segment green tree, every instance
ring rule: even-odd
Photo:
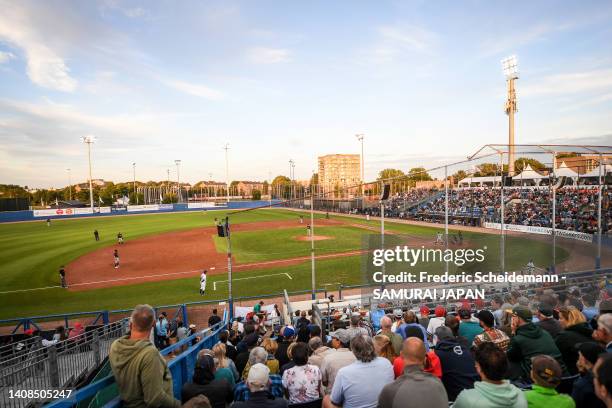
[[[477,170],[474,174],[474,176],[478,177],[491,176],[499,175],[499,165],[494,163],[483,163],[477,166]]]
[[[530,165],[531,166],[533,170],[540,171],[545,169],[546,167],[544,164],[537,160],[532,158],[531,158],[522,157],[518,158],[514,161],[515,165],[515,172],[517,173],[522,172],[524,168],[528,165]]]
[[[261,196],[262,194],[260,190],[253,190],[252,193],[252,200],[261,200]]]

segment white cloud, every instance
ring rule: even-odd
[[[612,88],[612,69],[601,69],[597,70],[557,74],[547,76],[543,78],[539,78],[532,83],[527,83],[520,91],[520,95],[525,96],[560,95],[569,94],[573,94],[592,91],[598,91]]]
[[[70,76],[70,71],[61,56],[45,43],[45,36],[37,31],[37,25],[28,8],[18,6],[19,3],[0,2],[1,11],[0,16],[0,38],[24,51],[27,61],[27,74],[32,82],[43,87],[71,93],[76,87],[77,81]]]
[[[15,58],[15,55],[9,52],[0,51],[0,64],[2,64],[7,62],[10,60]]]
[[[277,48],[259,47],[254,47],[249,49],[247,55],[250,61],[256,64],[268,64],[285,63],[291,61],[291,52],[286,49]]]
[[[191,95],[215,101],[223,99],[226,96],[221,92],[200,84],[196,84],[189,82],[178,80],[174,80],[160,79],[161,82],[167,86],[181,92]]]
[[[377,43],[368,51],[367,59],[372,62],[377,63],[390,63],[401,57],[415,53],[424,54],[432,54],[437,41],[437,35],[433,32],[418,26],[404,24],[379,26]]]

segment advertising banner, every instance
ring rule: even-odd
[[[192,203],[188,203],[188,208],[190,209],[211,208],[215,208],[215,203],[213,202],[196,202]]]
[[[511,224],[504,224],[504,230],[546,235],[552,235],[552,228],[546,227],[530,226]],[[575,231],[556,229],[555,232],[556,236],[588,242],[592,242],[593,238],[592,234],[583,233]],[[497,223],[485,222],[483,227],[491,229],[501,229],[501,224]]]
[[[129,212],[150,211],[157,211],[160,209],[160,205],[156,204],[150,204],[146,205],[130,205],[127,207],[127,211]]]

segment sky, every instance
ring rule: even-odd
[[[612,145],[612,2],[608,1],[376,1],[119,1],[0,0],[0,182],[38,187],[61,187],[67,185],[69,167],[73,183],[87,180],[87,150],[80,138],[89,134],[97,138],[92,150],[93,177],[117,181],[131,181],[134,161],[137,180],[165,180],[168,168],[173,181],[178,177],[174,160],[181,159],[180,179],[191,183],[206,179],[225,180],[225,144],[229,144],[229,179],[262,180],[289,172],[289,159],[294,159],[296,179],[308,179],[317,165],[317,155],[361,152],[355,134],[364,133],[365,179],[373,179],[382,168],[432,167],[464,158],[486,144],[507,142],[507,117],[504,112],[506,85],[499,60],[509,55],[517,55],[520,75],[516,85],[519,111],[516,117],[516,143],[553,143]]]

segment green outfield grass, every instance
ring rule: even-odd
[[[0,292],[58,285],[57,271],[60,266],[96,249],[114,244],[117,232],[122,231],[126,241],[160,233],[213,225],[214,217],[225,217],[225,211],[210,211],[145,215],[85,218],[65,220],[53,220],[50,228],[43,221],[8,224],[0,224]],[[160,282],[143,283],[111,288],[74,292],[57,288],[13,293],[0,293],[0,318],[131,307],[136,303],[145,302],[156,304],[180,303],[199,300],[197,278],[184,278]],[[254,231],[234,232],[232,236],[233,254],[240,263],[300,257],[310,255],[310,242],[294,240],[294,236],[306,233],[304,226],[294,228]],[[310,261],[288,266],[237,273],[235,278],[290,272],[291,280],[280,275],[258,279],[235,281],[234,297],[247,296],[287,290],[304,290],[310,288]],[[370,225],[372,231],[348,225],[338,226],[315,227],[315,234],[331,236],[335,239],[314,242],[317,254],[344,252],[362,248],[363,237],[377,232],[380,225],[378,221],[330,215],[349,224]],[[360,256],[317,260],[317,286],[328,284],[355,284],[364,282]],[[532,257],[537,265],[550,265],[551,245],[537,240],[509,237],[506,242],[506,270],[519,269]],[[475,247],[488,246],[486,266],[499,271],[499,237],[491,234],[463,233],[466,244]],[[297,220],[300,214],[285,210],[259,210],[232,214],[231,223],[282,220]],[[435,232],[442,226],[425,227],[389,222],[385,225],[387,232],[434,240]],[[217,292],[212,292],[212,282],[226,280],[225,274],[209,277],[210,290],[204,299],[221,299],[226,296],[226,284],[220,283]],[[557,263],[566,260],[569,253],[557,246]],[[421,270],[440,271],[440,265],[419,265]],[[94,242],[93,229],[100,231],[101,242]],[[217,240],[218,250],[224,251],[225,240]],[[391,235],[386,238],[387,244],[394,243],[397,238]],[[317,213],[316,218],[324,217]]]

